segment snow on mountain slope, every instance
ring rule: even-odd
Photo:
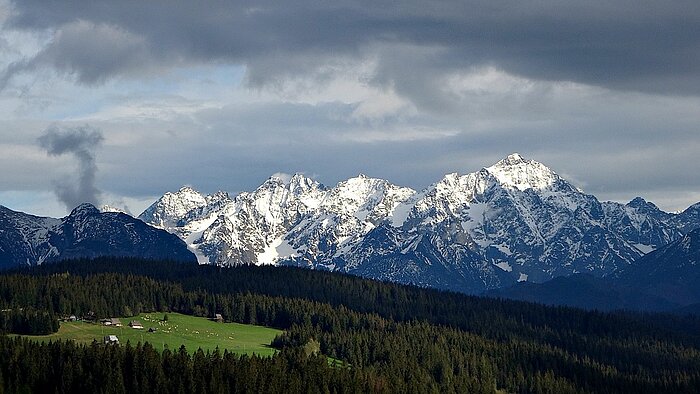
[[[4,206],[0,206],[0,268],[6,268],[27,265],[40,264],[49,259],[58,255],[58,251],[50,240],[51,232],[62,224],[59,219],[39,217],[10,210]]]
[[[647,253],[669,243],[683,234],[682,228],[672,223],[674,215],[662,211],[653,204],[637,197],[625,205],[611,202],[602,203],[605,213],[605,225],[614,231],[629,242],[643,254]]]
[[[118,207],[116,207],[109,205],[102,205],[99,209],[100,212],[105,213],[111,212],[118,213],[123,213],[129,215],[131,215],[126,210]]]
[[[101,256],[120,256],[185,261],[193,261],[194,257],[186,248],[180,239],[164,231],[156,229],[126,214],[115,212],[101,212],[95,207],[89,204],[81,204],[63,219],[44,218],[13,211],[0,205],[0,268],[12,268],[20,266],[32,266],[58,260],[76,258],[91,258]]]
[[[685,210],[671,218],[671,222],[685,234],[686,234],[700,227],[700,202],[691,206]]]
[[[288,180],[273,176],[254,191],[242,193],[233,198],[221,192],[207,197],[189,188],[165,195],[139,216],[143,221],[181,236],[202,263],[226,265],[245,264],[287,264],[348,272],[375,278],[469,292],[505,286],[521,280],[540,282],[559,276],[582,272],[605,276],[620,271],[641,255],[681,236],[683,232],[675,222],[677,218],[640,199],[636,199],[626,205],[599,201],[575,187],[546,166],[515,153],[489,167],[464,175],[452,173],[420,192],[394,185],[385,180],[360,175],[328,188],[299,173]],[[691,211],[683,223],[689,228],[694,225]]]
[[[168,192],[155,203],[145,210],[139,217],[144,221],[156,227],[163,228],[176,226],[178,220],[182,218],[193,209],[204,207],[207,203],[206,198],[201,194],[190,187],[185,186],[176,192],[172,193]]]
[[[323,200],[320,207],[322,211],[342,215],[353,216],[359,220],[376,224],[392,213],[396,206],[416,193],[412,189],[395,186],[385,180],[367,177],[361,173],[359,176],[340,183],[334,188],[328,191]]]
[[[524,191],[528,189],[542,190],[550,187],[560,179],[558,175],[542,164],[533,160],[527,160],[517,153],[513,153],[492,166],[486,168],[487,172],[494,176],[498,182],[502,187],[518,189],[520,191]]]
[[[698,283],[700,279],[700,228],[689,232],[676,240],[641,258],[636,262],[635,266],[620,275],[616,278],[617,282],[624,285],[641,289],[647,293],[664,298],[680,305],[697,304],[700,300],[700,287]]]
[[[474,250],[485,260],[508,274],[511,280],[516,281],[525,275],[531,280],[539,281],[562,275],[585,271],[604,275],[616,270],[639,255],[638,251],[601,225],[602,210],[599,202],[592,196],[587,195],[568,183],[542,164],[514,154],[490,167],[465,175],[450,174],[428,189],[423,198],[417,201],[404,227],[433,232],[449,223],[457,221],[461,227],[448,231],[462,238],[471,240]],[[606,243],[604,248],[597,247],[601,241]]]
[[[392,212],[396,205],[415,192],[410,189],[396,187],[386,181],[367,177],[363,175],[348,180],[329,190],[317,182],[300,174],[296,174],[287,182],[279,177],[272,177],[251,193],[243,193],[215,207],[211,205],[199,206],[188,212],[176,213],[174,209],[167,210],[166,214],[154,215],[153,212],[164,212],[163,206],[183,206],[173,201],[174,193],[168,193],[145,211],[140,218],[150,224],[163,227],[185,239],[191,249],[195,250],[201,262],[220,264],[239,263],[272,263],[279,259],[296,256],[306,256],[322,252],[329,259],[337,249],[328,250],[329,240],[337,241],[365,233],[374,226],[372,222],[379,222]],[[297,239],[285,239],[287,234],[297,234]]]

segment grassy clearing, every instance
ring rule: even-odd
[[[30,338],[42,341],[62,339],[69,339],[81,343],[91,343],[94,339],[101,343],[105,335],[117,335],[121,344],[125,344],[128,340],[133,346],[138,342],[149,342],[158,349],[168,348],[175,351],[183,344],[189,352],[193,352],[200,348],[205,351],[212,351],[218,346],[221,352],[225,349],[240,354],[257,354],[263,356],[268,356],[274,354],[275,350],[270,347],[271,340],[282,331],[272,328],[234,323],[218,323],[204,318],[190,316],[174,313],[168,313],[168,322],[161,321],[165,313],[143,313],[136,317],[120,318],[123,326],[119,327],[104,326],[98,323],[76,322],[62,322],[58,333],[42,336],[27,336]],[[143,323],[144,329],[133,329],[127,325],[132,320],[137,320]],[[157,332],[147,332],[151,327],[156,328]]]
[[[350,364],[346,363],[339,359],[334,358],[329,356],[325,356],[329,366],[336,368],[350,368],[351,366]]]

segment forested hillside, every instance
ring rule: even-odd
[[[2,329],[7,332],[52,331],[51,319],[68,314],[106,316],[153,311],[173,311],[206,317],[220,312],[226,320],[272,326],[287,331],[273,342],[281,352],[269,359],[240,357],[224,352],[214,354],[154,351],[151,346],[134,344],[112,348],[56,343],[42,345],[22,340],[0,339],[0,370],[4,387],[14,392],[23,387],[36,391],[70,391],[94,389],[95,376],[103,376],[111,392],[141,391],[146,387],[167,392],[221,391],[242,391],[255,386],[253,391],[388,392],[492,392],[498,388],[510,392],[696,392],[700,389],[700,320],[690,317],[592,312],[471,296],[378,282],[338,274],[290,268],[260,267],[217,268],[146,261],[104,259],[92,261],[75,261],[0,275],[0,307],[3,311]],[[315,351],[348,363],[346,367],[330,367]],[[157,383],[172,376],[179,383]],[[213,372],[206,379],[201,376],[204,370]],[[12,314],[26,317],[10,319]]]

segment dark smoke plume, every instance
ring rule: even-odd
[[[60,156],[66,154],[71,154],[78,160],[78,167],[77,180],[73,182],[56,182],[55,192],[60,200],[69,211],[81,203],[88,202],[98,206],[101,192],[95,185],[97,167],[95,161],[95,151],[100,145],[104,139],[101,131],[88,125],[73,127],[60,127],[53,125],[46,129],[42,136],[38,138],[38,143],[50,156]]]

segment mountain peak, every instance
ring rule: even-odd
[[[100,210],[92,204],[87,202],[79,205],[71,211],[70,215],[68,216],[73,216],[82,215],[82,216],[95,214],[99,214]]]
[[[207,196],[210,199],[214,199],[212,200],[219,199],[225,199],[230,197],[228,192],[220,190]]]
[[[503,160],[508,162],[511,164],[525,161],[525,159],[523,156],[516,152],[514,152],[506,157],[506,158]]]
[[[128,215],[112,214],[101,214],[97,207],[90,203],[83,203],[74,208],[68,216],[60,219],[33,216],[25,213],[12,211],[13,215],[7,215],[0,209],[0,221],[2,229],[0,233],[0,269],[12,268],[20,266],[34,266],[61,260],[84,258],[92,259],[103,256],[122,257],[134,257],[146,259],[195,262],[196,258],[176,235],[151,227],[139,220]]]
[[[494,176],[501,185],[523,191],[529,189],[533,189],[537,190],[544,189],[552,185],[560,178],[556,173],[543,164],[534,160],[528,160],[516,152],[509,155],[492,166],[485,168],[489,173]]]
[[[654,204],[640,197],[636,197],[626,204],[626,206],[635,210],[646,214],[655,215],[668,215],[662,211]]]
[[[645,204],[647,203],[645,199],[641,197],[638,196],[634,198],[626,205],[634,205]]]
[[[312,179],[313,178],[308,177],[301,173],[295,173],[291,178],[289,182],[289,190],[293,192],[302,192],[315,189],[323,189],[323,185]]]
[[[187,185],[183,185],[178,191],[177,193],[193,193],[200,194],[199,192],[190,186]]]
[[[167,200],[170,202],[181,201],[185,201],[196,202],[202,205],[205,201],[205,198],[203,194],[193,188],[186,185],[181,187],[178,191],[174,192],[169,192],[165,193],[165,195],[161,197],[161,200]]]
[[[308,177],[302,173],[298,172],[296,172],[291,178],[290,182],[293,181],[297,181],[297,182],[306,180],[311,178]]]
[[[158,227],[166,227],[172,225],[174,220],[186,214],[191,210],[207,204],[207,200],[204,195],[189,186],[183,186],[176,192],[167,192],[139,215],[138,218],[145,222]]]
[[[283,174],[277,173],[272,175],[267,179],[265,183],[269,183],[282,185],[286,185],[290,182],[290,178],[287,174]]]
[[[646,201],[644,198],[640,197],[636,197],[626,204],[626,205],[633,208],[642,208],[652,206],[655,208],[655,205]]]
[[[515,152],[515,153],[510,154],[503,159],[502,159],[489,168],[496,167],[509,167],[521,165],[526,165],[534,163],[542,165],[540,163],[533,160],[529,160],[524,157],[519,153]]]
[[[161,200],[178,201],[195,201],[203,205],[205,199],[204,195],[192,187],[186,185],[181,187],[178,191],[174,192],[168,192],[164,194],[161,198]]]

